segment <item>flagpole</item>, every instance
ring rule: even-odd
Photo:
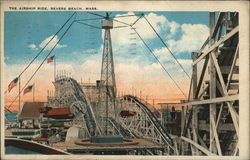
[[[35,102],[35,84],[33,84],[33,102]]]
[[[19,75],[19,114],[20,112],[20,107],[21,109],[20,104],[20,97],[21,93],[20,86],[21,83],[20,82],[21,80]]]
[[[56,57],[54,55],[54,79],[56,82]]]

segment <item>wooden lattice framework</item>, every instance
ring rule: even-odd
[[[210,35],[202,47],[199,52],[192,52],[193,64],[193,70],[191,88],[190,101],[183,103],[182,114],[183,119],[182,124],[181,142],[179,146],[180,154],[185,155],[189,154],[196,155],[228,155],[233,156],[238,155],[239,149],[238,143],[239,137],[239,57],[239,39],[238,12],[223,12],[219,13],[211,12],[210,15]],[[215,24],[215,19],[217,20]]]

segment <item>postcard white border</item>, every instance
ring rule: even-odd
[[[4,11],[16,11],[9,8],[10,7],[45,7],[49,8],[53,6],[56,7],[80,7],[84,8],[89,7],[96,7],[98,11],[235,11],[239,12],[239,23],[240,29],[239,33],[240,53],[239,60],[240,58],[240,106],[239,115],[240,119],[239,128],[240,136],[239,145],[240,151],[239,156],[233,157],[226,156],[218,157],[211,157],[178,156],[129,156],[97,156],[75,155],[70,156],[32,155],[15,155],[4,155],[3,151],[4,135],[4,109],[1,107],[1,157],[4,159],[66,159],[139,159],[208,159],[218,159],[222,160],[235,159],[239,160],[250,159],[249,136],[249,121],[250,123],[249,114],[249,68],[249,1],[201,1],[203,2],[195,1],[38,1],[32,0],[34,1],[1,1],[1,54],[0,58],[1,62],[1,106],[4,104],[4,98],[2,93],[4,93],[2,85],[4,80],[3,73],[3,57],[4,49],[3,51],[4,37],[3,31],[4,23]],[[45,11],[44,9],[39,11]]]

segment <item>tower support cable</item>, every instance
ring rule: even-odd
[[[18,77],[22,77],[21,76],[30,66],[37,58],[44,50],[48,45],[58,34],[65,26],[70,20],[75,14],[76,16],[76,12],[74,12],[66,21],[61,27],[50,39],[45,45],[37,54],[29,63],[21,72],[18,76]],[[4,93],[6,94],[7,93],[7,89]]]
[[[178,64],[187,76],[190,80],[191,79],[189,75],[181,64],[176,57],[169,48],[158,33],[152,25],[144,15],[144,18],[150,26],[161,41],[166,48],[167,48],[169,52],[173,57]]]
[[[130,26],[135,32],[141,40],[146,47],[154,57],[161,66],[171,79],[177,87],[181,92],[185,98],[187,98],[186,94],[184,92],[181,88],[177,83],[166,69],[164,66],[156,56],[140,35],[133,26],[134,25],[143,17],[146,19],[147,18],[143,15],[145,14],[141,14],[141,15],[133,24],[129,24],[115,19],[113,18],[114,21]],[[151,26],[152,28],[161,40],[165,45],[175,59],[179,65],[180,65],[182,69],[186,74],[190,79],[190,77],[186,71],[184,69],[177,59],[166,45],[159,35],[150,23],[149,20],[148,22]]]
[[[68,28],[66,30],[63,34],[59,39],[58,42],[57,42],[46,56],[42,62],[35,71],[29,79],[25,84],[22,89],[21,89],[19,93],[12,102],[7,108],[8,111],[9,109],[15,101],[19,96],[23,90],[24,90],[27,85],[35,75],[42,66],[47,59],[58,44],[66,34],[74,23],[76,21],[72,21]]]
[[[24,69],[19,75],[20,77],[28,68],[35,60],[43,51],[48,45],[55,37],[55,36],[59,35],[58,34],[65,26],[69,21],[76,13],[77,12],[74,12],[61,27],[53,36],[52,38],[51,36],[51,38],[39,52],[31,61]]]
[[[150,52],[161,66],[163,69],[168,75],[174,83],[184,96],[186,98],[187,98],[186,94],[184,92],[181,88],[177,83],[166,69],[164,66],[157,57],[146,43],[144,40],[136,30],[135,28],[132,28],[144,44]]]

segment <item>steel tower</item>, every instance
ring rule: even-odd
[[[116,107],[115,103],[116,99],[116,87],[115,78],[114,67],[113,56],[111,38],[110,29],[114,28],[113,27],[113,20],[109,18],[109,14],[107,12],[105,18],[102,22],[102,28],[105,31],[104,36],[103,54],[102,58],[101,79],[99,85],[99,95],[97,112],[99,112],[98,115],[99,124],[102,132],[102,135],[115,135],[114,128],[109,122],[110,119],[115,119],[116,115],[115,109]]]

